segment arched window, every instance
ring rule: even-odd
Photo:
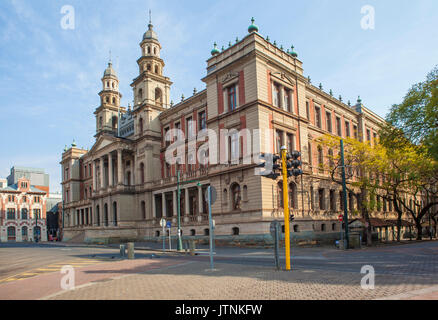
[[[7,228],[7,233],[8,241],[16,241],[16,231],[15,227],[11,227],[13,226]]]
[[[102,116],[100,117],[99,118],[99,128],[102,128],[103,124],[103,120]]]
[[[145,181],[145,170],[143,161],[140,165],[140,180],[143,185]]]
[[[207,228],[205,229],[204,230],[204,236],[209,236],[209,229]]]
[[[277,185],[277,202],[278,208],[284,208],[283,199],[284,198],[283,193],[283,181],[279,181]]]
[[[148,45],[147,47],[147,53],[150,54],[151,53],[151,49]]]
[[[131,186],[131,172],[129,171],[127,171],[126,175],[126,179],[125,184],[129,186],[130,184]]]
[[[114,96],[112,99],[112,103],[115,104],[116,104],[116,99]]]
[[[297,191],[297,187],[295,183],[291,182],[289,185],[289,191],[288,189],[289,195],[289,208],[292,209],[298,209],[298,202]]]
[[[162,104],[162,93],[161,89],[157,88],[155,90],[155,101],[156,105],[157,105],[161,106]]]
[[[139,120],[139,133],[142,134],[143,132],[143,120],[141,117]]]
[[[28,241],[28,228],[27,226],[23,226],[22,229],[22,241]]]
[[[106,97],[105,102],[108,103],[109,103],[109,97]]]
[[[223,201],[224,205],[227,205],[228,201],[228,194],[227,189],[224,189],[223,192]]]
[[[232,235],[235,236],[239,235],[240,230],[239,229],[238,227],[234,227],[233,229],[232,227]]]
[[[326,225],[325,224],[321,224],[321,231],[324,232],[326,231]]]
[[[100,208],[98,204],[96,207],[96,216],[97,226],[100,226],[101,222],[100,221]]]
[[[115,202],[113,202],[113,220],[114,226],[117,226],[118,223],[117,222],[118,218],[117,220],[117,203]]]
[[[160,237],[160,232],[158,229],[155,233],[155,235],[156,237]]]
[[[104,206],[104,226],[108,226],[109,224],[108,208],[108,206],[106,203]]]
[[[118,118],[117,116],[113,116],[112,119],[112,127],[113,131],[117,129],[118,125]]]
[[[147,71],[149,71],[150,73],[151,69],[151,65],[149,64],[147,64]]]
[[[146,210],[145,201],[143,201],[141,202],[141,206],[142,218],[145,219],[146,219]]]
[[[153,49],[155,56],[157,52],[157,51],[156,47],[154,47],[154,51]]]
[[[298,225],[294,225],[293,228],[294,232],[299,232],[299,226]]]
[[[159,68],[158,70],[158,65],[155,65],[155,73],[158,74]]]
[[[139,100],[142,100],[143,98],[143,90],[140,88],[138,91],[138,96]]]
[[[248,188],[245,184],[243,187],[242,197],[243,201],[248,201]]]
[[[190,235],[193,236],[197,235],[196,234],[196,230],[195,229],[191,229],[190,231]]]
[[[235,210],[239,210],[241,207],[241,190],[239,184],[235,183],[231,186],[231,193],[232,209]]]
[[[332,223],[332,231],[336,231],[336,223]]]
[[[116,83],[112,82],[112,88],[115,88],[115,84]]]

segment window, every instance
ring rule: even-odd
[[[333,169],[335,164],[334,163],[334,157],[333,150],[331,149],[328,150],[329,165],[330,169]]]
[[[186,119],[187,129],[187,134],[189,139],[193,138],[195,134],[194,129],[194,123],[191,116]]]
[[[181,129],[181,123],[179,122],[175,124],[175,128],[177,131],[177,140],[181,141],[182,139],[183,141],[183,133]]]
[[[338,136],[342,136],[341,120],[341,118],[337,117],[336,118],[336,126],[337,134]]]
[[[357,139],[358,139],[358,127],[355,125],[353,125],[353,130],[354,138]]]
[[[323,222],[323,224],[321,224],[321,232],[325,232],[326,230],[326,226]]]
[[[283,145],[283,131],[279,130],[276,130],[276,144],[277,150],[276,148],[277,153],[281,153],[281,148]]]
[[[199,113],[199,126],[198,124],[199,130],[203,130],[207,128],[206,123],[206,113],[207,112],[203,111]]]
[[[339,191],[340,208],[341,211],[345,210],[344,209],[344,195],[343,191]]]
[[[295,148],[294,143],[295,139],[293,134],[287,134],[287,144],[288,152],[290,152],[294,150]]]
[[[231,186],[232,205],[232,209],[235,210],[236,210],[240,209],[241,205],[241,193],[240,186],[236,183]]]
[[[306,101],[306,115],[308,120],[310,120],[310,102],[308,101]]]
[[[330,112],[326,112],[326,129],[328,132],[332,132],[332,123],[331,114]]]
[[[308,161],[310,166],[312,166],[312,147],[310,142],[308,142]]]
[[[277,191],[278,189],[277,196],[278,208],[284,208],[284,201],[283,203],[284,198],[283,193],[283,183],[281,180],[279,183],[278,181],[278,186]]]
[[[336,211],[335,193],[335,191],[334,190],[330,190],[330,210],[332,211]]]
[[[371,134],[369,129],[367,129],[366,132],[367,141],[371,141]]]
[[[315,125],[319,128],[321,128],[321,111],[320,107],[316,106],[315,107]]]
[[[374,143],[376,143],[377,137],[377,133],[373,133],[373,137]]]
[[[138,98],[140,101],[141,102],[143,98],[143,90],[140,88],[138,91]]]
[[[239,145],[239,135],[237,132],[233,132],[229,138],[229,153],[231,162],[238,162],[240,154]]]
[[[318,146],[318,165],[322,168],[324,163],[323,160],[324,160],[323,157],[323,150],[321,146]]]
[[[284,105],[285,109],[289,112],[292,112],[291,99],[291,90],[287,89],[285,89],[284,92]]]
[[[34,218],[37,217],[35,218],[41,219],[41,210],[39,209],[34,209],[33,212]]]
[[[292,183],[289,184],[289,209],[298,209],[298,204],[297,189],[296,184],[292,182]]]
[[[143,132],[143,120],[141,117],[139,120],[139,133],[142,134]]]
[[[325,200],[324,189],[319,189],[318,192],[319,206],[320,210],[324,210],[326,209],[325,206]]]
[[[237,106],[236,105],[236,86],[234,85],[227,89],[228,99],[228,103],[229,111],[231,111],[235,110]]]
[[[280,92],[281,92],[280,87],[279,85],[274,83],[273,94],[273,105],[276,107],[281,107],[280,102],[281,101]]]
[[[15,220],[15,209],[13,208],[8,208],[7,211],[7,219],[10,220]]]
[[[232,235],[235,236],[239,235],[239,230],[240,232],[239,228],[235,227],[232,229]]]
[[[346,137],[350,137],[350,125],[349,121],[345,121],[345,125]]]
[[[140,165],[140,180],[143,185],[145,181],[145,166],[143,162]]]
[[[311,209],[313,210],[315,209],[314,204],[315,204],[314,197],[314,188],[312,187],[310,187],[310,195],[311,205]]]
[[[159,106],[162,106],[162,93],[161,89],[157,88],[155,90],[155,104]]]

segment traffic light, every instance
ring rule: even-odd
[[[302,175],[303,173],[302,169],[300,169],[298,168],[302,166],[302,162],[299,160],[297,159],[301,157],[301,153],[297,151],[292,151],[292,152],[289,156],[288,161],[289,159],[288,163],[287,168],[288,166],[288,177],[294,176],[296,177]]]
[[[281,164],[278,162],[282,159],[281,158],[280,156],[267,153],[266,154],[262,154],[260,157],[266,161],[262,163],[258,165],[257,164],[257,168],[265,168],[265,174],[262,173],[263,176],[271,179],[276,180],[281,175],[279,171],[281,168]],[[272,164],[272,168],[270,165],[268,164]]]
[[[294,221],[294,217],[295,219],[294,214],[290,214],[289,219],[290,222]]]

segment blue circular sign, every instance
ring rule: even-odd
[[[166,225],[167,228],[171,228],[171,223],[169,220]]]

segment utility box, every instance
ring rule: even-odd
[[[190,255],[193,256],[195,255],[196,245],[195,241],[193,240],[189,240],[189,243]]]
[[[120,247],[120,255],[121,257],[125,257],[126,255],[126,246],[125,244],[121,244]]]
[[[133,242],[129,242],[127,245],[128,257],[128,259],[135,259],[134,248],[134,244]]]
[[[359,249],[361,248],[361,238],[359,233],[354,232],[349,234],[349,246],[350,248]]]

